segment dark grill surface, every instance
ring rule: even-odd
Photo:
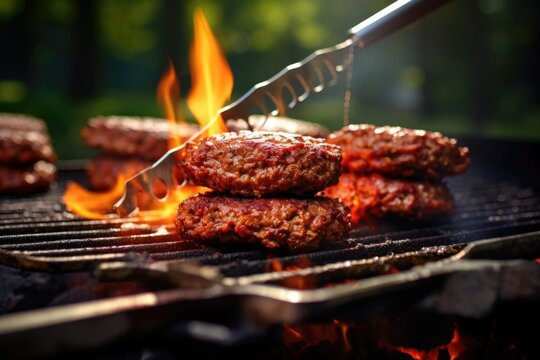
[[[8,357],[41,356],[77,352],[90,359],[90,349],[100,357],[109,351],[120,354],[138,347],[163,346],[179,350],[184,359],[186,346],[193,346],[193,339],[199,339],[205,351],[210,344],[227,346],[251,343],[267,352],[266,341],[274,342],[281,325],[305,321],[358,320],[363,335],[343,335],[347,343],[363,347],[364,339],[371,339],[373,332],[413,334],[424,340],[435,332],[434,324],[419,327],[418,315],[422,312],[430,321],[440,315],[445,320],[465,319],[467,329],[474,319],[506,329],[488,315],[506,309],[507,317],[519,325],[509,331],[513,336],[526,320],[533,323],[540,293],[538,264],[531,260],[540,257],[540,169],[529,159],[540,150],[538,143],[470,139],[472,166],[468,173],[447,180],[457,204],[455,217],[437,222],[407,224],[394,221],[355,230],[342,242],[313,253],[292,255],[245,247],[222,249],[179,240],[172,226],[148,226],[133,224],[125,219],[102,221],[81,219],[66,211],[61,201],[66,182],[72,179],[85,184],[84,172],[80,170],[63,170],[56,188],[44,194],[27,197],[0,197],[0,263],[8,266],[0,266],[0,314],[5,314],[0,323],[0,346]],[[473,241],[493,239],[476,244],[448,261],[436,261],[453,256]],[[473,332],[492,338],[493,333],[483,326]],[[411,318],[414,327],[403,327],[398,319]],[[374,321],[374,327],[364,327],[365,320]],[[224,353],[219,347],[211,356]],[[378,354],[366,358],[387,358]],[[378,348],[380,339],[372,337]]]
[[[225,276],[234,277],[251,275],[270,271],[274,262],[278,260],[284,268],[301,263],[307,256],[272,253],[253,248],[236,248],[218,249],[178,239],[172,226],[150,226],[133,224],[124,218],[109,221],[80,219],[66,210],[61,201],[67,178],[81,177],[82,172],[61,172],[58,186],[47,193],[23,198],[5,197],[0,200],[0,250],[0,262],[31,270],[60,271],[89,270],[104,261],[131,260],[143,261],[172,260],[187,260],[217,267]],[[453,219],[436,223],[410,224],[383,224],[353,231],[345,241],[320,251],[308,254],[309,266],[313,266],[392,255],[396,257],[413,252],[418,258],[424,256],[443,257],[451,255],[472,241],[510,235],[521,234],[540,230],[540,190],[520,181],[499,181],[465,175],[448,181],[456,200],[457,208]]]

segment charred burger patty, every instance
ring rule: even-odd
[[[236,243],[253,244],[260,244],[269,249],[282,249],[294,252],[315,250],[322,244],[341,240],[350,228],[348,208],[340,201],[321,197],[310,199],[272,198],[265,199],[255,198],[235,198],[216,193],[197,195],[187,199],[180,204],[176,221],[176,228],[182,238],[213,244],[232,244]]]
[[[39,161],[29,165],[16,167],[0,164],[0,193],[19,194],[25,194],[47,189],[56,176],[56,167],[52,164],[43,161]]]
[[[0,193],[9,194],[24,194],[47,189],[56,176],[56,168],[53,162],[57,159],[45,124],[42,120],[29,116],[20,114],[0,113]]]
[[[45,123],[41,120],[34,117],[28,115],[7,113],[0,113],[0,129],[7,130],[31,131],[35,131],[44,133],[48,132]]]
[[[51,145],[49,136],[45,133],[38,131],[16,130],[9,129],[0,131],[0,162],[5,163],[27,164],[42,160],[52,162],[56,160],[56,156]]]
[[[161,119],[114,116],[107,117],[98,117],[89,120],[87,126],[82,130],[81,134],[83,139],[88,146],[100,149],[105,153],[123,156],[133,156],[152,161],[157,160],[168,151],[168,140],[172,132],[176,133],[182,142],[186,140],[198,131],[198,126],[190,124],[175,125],[173,129],[170,123]]]
[[[56,160],[56,155],[51,145],[50,140],[45,123],[41,120],[30,116],[19,114],[0,113],[0,163],[11,164],[29,164],[41,160],[52,162]]]
[[[254,196],[258,197],[291,195],[298,196],[310,196],[329,186],[337,183],[341,170],[341,149],[337,146],[326,143],[321,139],[282,133],[240,131],[236,133],[225,133],[205,138],[197,142],[189,143],[185,149],[185,157],[180,162],[180,166],[186,175],[193,183],[205,186],[215,190],[241,196]]]
[[[454,207],[454,199],[448,187],[443,183],[390,178],[379,174],[371,174],[363,176],[349,173],[343,173],[338,185],[328,188],[322,193],[326,196],[341,199],[351,210],[351,222],[356,224],[364,220],[392,216],[414,220],[424,220],[452,214]]]
[[[409,177],[423,179],[440,179],[445,176],[461,174],[467,170],[470,162],[468,148],[458,146],[456,140],[444,136],[440,133],[386,126],[380,127],[363,124],[361,125],[351,125],[329,136],[327,142],[341,146],[343,153],[343,166],[345,170],[362,174],[375,172],[398,177]]]

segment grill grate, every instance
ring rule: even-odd
[[[277,259],[284,267],[300,263],[305,255],[271,254],[254,248],[218,249],[179,239],[175,233],[173,226],[156,226],[134,225],[124,218],[110,221],[81,219],[67,211],[60,201],[68,175],[61,172],[58,186],[45,194],[26,197],[5,197],[0,200],[0,250],[0,262],[32,270],[58,271],[89,270],[104,261],[134,260],[143,261],[174,260],[186,260],[214,266],[226,276],[239,277],[268,271],[270,265]],[[517,182],[500,182],[466,176],[450,180],[449,184],[456,199],[456,214],[451,221],[438,223],[383,225],[377,229],[359,229],[352,232],[346,240],[308,255],[311,266],[422,251],[433,252],[433,247],[445,249],[440,256],[445,256],[460,249],[459,245],[482,239],[532,232],[540,230],[540,192],[534,187]]]

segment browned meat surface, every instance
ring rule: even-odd
[[[26,164],[40,160],[44,160],[48,162],[52,162],[56,160],[56,156],[51,145],[49,137],[46,133],[35,131],[18,130],[8,129],[0,129],[0,163],[19,164]]]
[[[328,136],[329,132],[327,128],[319,124],[285,117],[281,117],[269,116],[266,120],[264,115],[251,115],[249,118],[249,122],[254,131],[281,132],[314,137],[324,137]],[[228,120],[227,125],[229,131],[234,132],[245,130],[249,130],[246,120]]]
[[[126,179],[134,175],[152,165],[151,161],[130,157],[118,157],[105,155],[94,158],[87,164],[87,174],[90,185],[95,190],[109,190],[115,186],[119,175],[123,174]]]
[[[11,130],[30,131],[34,131],[46,133],[47,131],[45,123],[41,120],[28,115],[8,113],[0,113],[0,130]]]
[[[341,199],[351,210],[351,220],[354,226],[361,222],[369,222],[374,219],[392,216],[413,220],[424,220],[442,216],[448,216],[452,214],[454,207],[453,197],[447,186],[442,183],[434,183],[427,181],[415,181],[389,178],[378,174],[373,174],[362,176],[344,172],[340,178],[339,184],[325,190],[322,194],[329,197]]]
[[[468,148],[460,147],[455,139],[446,137],[437,132],[430,132],[422,130],[413,130],[397,127],[376,127],[372,125],[351,125],[331,135],[326,139],[330,143],[338,145],[343,149],[343,166],[346,170],[361,174],[376,172],[392,176],[405,177],[412,177],[422,179],[440,179],[445,176],[460,174],[467,170],[470,162]]]
[[[325,244],[341,240],[350,228],[348,209],[339,201],[322,197],[316,197],[312,199],[297,199],[275,198],[270,199],[246,198],[235,198],[215,193],[192,196],[179,205],[178,213],[175,223],[180,236],[187,239],[213,244],[260,244],[269,249],[284,249],[292,252],[309,251],[315,250]]]
[[[41,160],[52,162],[56,160],[56,156],[51,145],[44,121],[26,115],[5,113],[0,113],[0,163],[23,165],[28,165],[33,162]]]
[[[56,159],[56,155],[51,145],[46,126],[43,121],[27,115],[4,113],[0,113],[0,194],[23,194],[46,190],[56,177],[56,167],[52,164]]]
[[[154,161],[158,159],[168,151],[168,142],[171,126],[168,121],[161,119],[114,116],[91,118],[87,125],[81,132],[83,139],[88,146],[97,148],[108,154],[139,157],[147,160]],[[191,124],[183,124],[175,126],[175,131],[183,142],[189,138],[198,131],[198,126]]]
[[[341,170],[341,152],[339,147],[326,143],[321,139],[282,133],[258,132],[242,131],[238,133],[225,133],[205,138],[186,146],[185,155],[179,163],[186,175],[194,184],[205,186],[215,190],[242,196],[282,196],[286,195],[305,196],[312,195],[329,186],[337,183]]]
[[[18,167],[0,164],[0,194],[23,194],[46,190],[55,179],[56,173],[56,167],[52,164],[43,161],[39,161],[33,164],[23,167]]]

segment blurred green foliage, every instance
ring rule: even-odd
[[[136,55],[152,51],[156,46],[156,40],[157,34],[149,27],[157,18],[160,1],[150,0],[121,0],[119,1],[105,1],[99,9],[99,27],[103,35],[103,42],[112,55],[128,59]]]
[[[193,32],[191,17],[196,6],[202,8],[227,56],[235,77],[234,100],[256,83],[267,79],[289,64],[300,60],[319,48],[333,45],[345,39],[349,28],[392,2],[384,0],[366,0],[361,2],[350,0],[259,0],[245,1],[191,0],[187,1],[165,0],[0,0],[0,40],[5,51],[0,59],[0,111],[27,113],[46,119],[60,159],[86,158],[93,153],[83,145],[79,133],[88,118],[99,115],[161,116],[155,97],[155,88],[165,68],[168,56],[172,57],[178,72],[184,98],[190,86],[188,52]],[[352,90],[351,121],[396,125],[442,131],[452,135],[470,134],[488,136],[540,139],[540,69],[540,24],[537,20],[540,4],[532,1],[517,2],[509,0],[454,0],[415,25],[406,28],[356,53]],[[337,86],[313,97],[289,112],[291,117],[318,122],[334,130],[342,126],[344,86],[344,80]],[[81,64],[73,60],[82,58],[88,60]]]

